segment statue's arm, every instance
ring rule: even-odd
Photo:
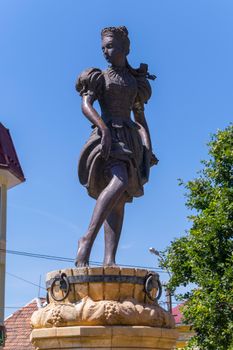
[[[107,128],[108,129],[106,125],[93,106],[93,101],[94,103],[92,96],[88,95],[83,95],[82,100],[82,106],[81,104],[82,111],[83,113],[92,124],[98,127],[102,134]]]
[[[137,107],[133,109],[134,117],[135,121],[139,126],[140,127],[139,132],[144,143],[144,146],[147,148],[149,155],[150,162],[151,166],[157,164],[158,162],[158,160],[152,150],[152,146],[150,134],[148,125],[146,119],[144,111],[144,108],[136,106]]]
[[[143,137],[144,143],[149,152],[152,154],[152,146],[150,134],[148,125],[146,119],[143,107],[138,108],[138,106],[135,106],[137,107],[133,109],[133,111],[135,122],[139,124],[139,126],[142,126],[140,133],[141,133]]]
[[[81,107],[83,113],[86,117],[93,125],[97,126],[100,131],[102,136],[101,141],[102,150],[101,148],[101,154],[103,158],[108,159],[110,153],[111,147],[111,136],[110,131],[106,125],[103,120],[93,106],[93,101],[94,103],[93,97],[90,95],[83,95],[82,98],[82,103]]]

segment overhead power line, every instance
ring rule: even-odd
[[[32,282],[16,275],[8,272],[6,272],[7,274],[8,275],[20,280],[32,285],[40,288],[46,290],[46,288],[42,287],[42,286]]]
[[[65,257],[57,256],[28,252],[12,250],[6,250],[0,249],[0,251],[6,252],[7,254],[11,254],[20,256],[24,256],[32,258],[36,258],[48,260],[59,261],[74,263],[74,259],[69,258]],[[118,265],[125,267],[138,268],[139,268],[151,270],[162,273],[167,273],[166,271],[153,267],[137,265],[121,264]],[[102,263],[100,262],[94,261],[90,261],[90,264],[96,266],[102,266]]]

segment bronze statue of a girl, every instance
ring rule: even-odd
[[[132,201],[133,197],[143,196],[143,185],[148,181],[150,167],[158,162],[152,151],[149,131],[144,113],[144,105],[151,96],[151,88],[147,79],[156,79],[147,72],[147,65],[141,64],[139,69],[132,69],[127,60],[130,44],[126,27],[110,27],[102,30],[101,34],[102,40],[102,49],[105,59],[111,64],[105,71],[95,68],[90,68],[81,73],[75,87],[82,97],[82,112],[90,121],[93,125],[93,131],[81,153],[78,170],[80,182],[86,187],[89,195],[97,200],[91,220],[86,234],[79,240],[77,256],[75,262],[76,266],[85,266],[89,264],[89,259],[92,246],[100,228],[104,223],[105,245],[104,265],[114,266],[116,253],[122,227],[125,203]],[[92,104],[98,99],[101,110],[101,117],[96,111]],[[134,121],[130,118],[133,111]]]

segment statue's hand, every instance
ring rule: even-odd
[[[108,159],[110,154],[111,146],[112,143],[110,130],[107,128],[102,131],[101,146],[101,156],[106,160]]]

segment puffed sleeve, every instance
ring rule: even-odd
[[[143,111],[144,109],[144,104],[146,104],[150,98],[152,93],[151,87],[149,81],[147,80],[145,76],[138,76],[140,77],[136,77],[137,85],[137,94],[134,102],[133,109],[138,112]]]
[[[138,78],[137,79],[138,94],[138,99],[143,103],[145,104],[150,99],[152,92],[150,84],[148,80],[144,77],[140,77]]]
[[[89,95],[93,97],[93,101],[100,98],[102,93],[104,81],[104,78],[101,70],[96,68],[89,68],[82,72],[78,78],[76,84],[76,90],[79,92],[80,96],[87,95]]]

